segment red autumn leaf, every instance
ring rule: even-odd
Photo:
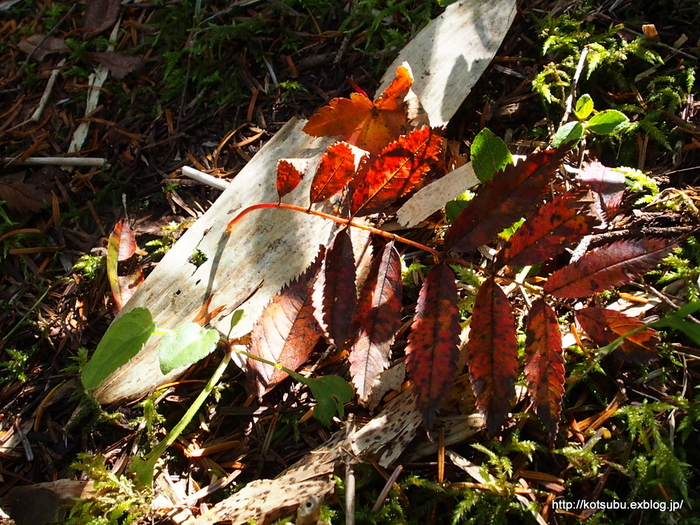
[[[592,213],[593,195],[588,191],[576,190],[567,192],[543,206],[522,225],[513,235],[501,253],[501,261],[511,266],[522,267],[543,262],[561,253],[568,247],[575,245],[586,235],[590,234],[598,221],[597,217]]]
[[[340,191],[354,178],[356,172],[355,157],[352,147],[348,144],[343,142],[337,142],[328,147],[321,160],[315,174],[311,189],[311,203],[316,203],[326,200]]]
[[[319,255],[309,268],[297,279],[286,285],[283,289],[266,307],[251,333],[250,353],[276,363],[296,371],[307,359],[321,335],[321,331],[314,317],[312,299],[312,287],[321,266],[325,249],[322,245]],[[257,386],[258,396],[262,396],[287,377],[287,373],[272,366],[253,359],[248,359],[248,372]]]
[[[537,205],[543,193],[547,190],[555,172],[567,150],[563,147],[556,150],[548,150],[532,154],[515,165],[508,165],[504,171],[499,172],[489,181],[485,183],[477,195],[459,215],[447,233],[445,240],[445,249],[461,252],[467,252],[493,240],[497,234],[527,214],[533,206]]]
[[[349,337],[352,317],[355,311],[357,302],[355,281],[356,277],[356,270],[352,244],[348,228],[343,228],[336,235],[328,250],[321,272],[314,287],[313,301],[316,319],[330,340],[336,347],[341,348],[345,345]]]
[[[424,180],[425,176],[431,168],[431,161],[436,161],[441,149],[442,137],[434,133],[430,127],[426,126],[400,137],[383,149],[380,155],[370,167],[364,177],[359,183],[353,194],[351,204],[351,213],[355,216],[362,216],[379,212],[394,201],[419,186]]]
[[[137,246],[134,233],[125,218],[116,223],[108,240],[108,245],[106,262],[108,279],[116,306],[120,310],[126,301],[135,291],[134,287],[143,280],[135,276],[130,282],[129,288],[131,289],[130,293],[123,293],[118,272],[118,262],[127,260],[135,253]]]
[[[280,200],[286,195],[295,189],[302,180],[302,175],[292,163],[286,160],[282,159],[278,161],[277,168],[276,186],[278,194]]]
[[[535,411],[542,421],[549,434],[550,441],[554,441],[561,416],[561,405],[564,392],[565,378],[564,360],[561,335],[559,331],[558,322],[555,312],[541,298],[532,304],[528,318],[526,332],[525,365],[524,372],[528,387],[528,391],[533,403]]]
[[[458,346],[460,330],[457,291],[454,274],[448,266],[442,263],[434,266],[428,274],[420,290],[406,350],[407,360],[407,372],[417,398],[418,407],[422,410],[425,426],[431,428],[435,414],[439,408],[441,401],[455,376],[459,352]]]
[[[373,103],[364,93],[353,92],[349,98],[336,98],[332,100],[309,119],[302,131],[313,136],[329,136],[342,135],[342,140],[375,154],[404,132],[407,121],[407,114],[404,105],[404,99],[413,82],[410,70],[404,66],[399,66],[396,72],[396,78]]]
[[[590,187],[598,196],[600,200],[600,205],[605,212],[607,219],[615,215],[622,201],[623,195],[626,188],[626,179],[624,174],[611,168],[605,166],[595,159],[594,161],[584,164],[582,169],[577,178]]]
[[[516,327],[511,305],[502,289],[490,278],[481,285],[474,304],[469,340],[467,344],[467,361],[477,406],[486,420],[487,429],[491,435],[495,434],[504,423],[514,397],[514,386],[518,372],[518,345],[516,337]]]
[[[352,325],[357,335],[349,354],[350,372],[360,400],[365,403],[368,399],[374,382],[378,375],[388,367],[391,346],[394,336],[401,324],[401,301],[402,293],[400,257],[392,240],[382,248],[380,253],[375,256],[360,294]]]
[[[640,320],[617,311],[598,307],[588,307],[575,311],[576,319],[587,334],[597,345],[604,346],[611,343],[620,337],[638,329],[640,330],[626,337],[617,351],[621,354],[626,361],[641,364],[646,364],[660,357],[656,349],[659,339],[655,330],[644,325]]]
[[[622,240],[596,249],[586,254],[576,261],[554,272],[549,278],[544,287],[545,292],[560,298],[583,298],[616,287],[631,281],[656,267],[678,241],[656,238],[643,238],[632,240]]]

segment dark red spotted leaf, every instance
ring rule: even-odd
[[[547,190],[556,170],[567,150],[565,146],[555,150],[548,150],[532,154],[515,165],[508,165],[504,171],[496,173],[492,179],[485,183],[477,195],[458,216],[446,235],[445,242],[445,249],[460,252],[467,252],[493,240],[497,234],[528,214],[531,209],[540,203],[543,193]]]
[[[313,299],[316,319],[333,345],[342,349],[349,339],[351,322],[357,303],[355,279],[356,279],[356,270],[352,244],[348,228],[343,228],[336,235],[329,248],[320,274],[314,286],[314,294]]]
[[[401,301],[402,293],[400,257],[392,241],[386,244],[375,256],[362,289],[353,320],[353,333],[357,333],[349,355],[350,369],[351,376],[361,402],[367,402],[374,382],[378,375],[388,367],[391,346],[394,336],[401,324]]]
[[[289,161],[284,159],[278,160],[277,169],[277,173],[276,186],[278,194],[280,200],[286,195],[295,189],[302,180],[302,173]]]
[[[593,342],[600,346],[608,345],[620,337],[633,331],[638,330],[626,337],[616,352],[627,361],[640,364],[646,364],[660,358],[656,348],[659,343],[659,339],[655,330],[646,326],[640,320],[617,311],[598,307],[589,307],[575,311],[576,319]]]
[[[624,174],[611,168],[605,166],[595,159],[594,161],[584,164],[581,171],[576,177],[583,182],[596,193],[600,201],[600,205],[605,212],[607,219],[615,215],[621,204],[624,192],[626,188],[626,179]]]
[[[511,266],[520,267],[541,263],[561,253],[567,248],[575,245],[586,235],[591,233],[598,220],[593,212],[592,207],[594,197],[590,191],[575,190],[567,192],[541,207],[519,228],[515,232],[503,250],[500,258],[502,263],[506,263]]]
[[[288,284],[272,300],[266,307],[251,333],[250,353],[257,356],[282,365],[295,371],[306,361],[322,333],[314,317],[314,308],[312,302],[312,287],[321,266],[325,250],[322,246],[321,251],[310,267],[297,279]],[[248,359],[248,374],[255,385],[259,398],[287,377],[287,373],[272,366],[253,359]]]
[[[421,288],[406,349],[407,361],[407,371],[417,398],[418,406],[422,411],[426,427],[431,428],[435,414],[439,408],[441,401],[455,376],[459,352],[458,346],[460,330],[455,277],[451,269],[442,263],[433,267],[427,276]]]
[[[487,429],[491,435],[495,434],[505,422],[515,393],[514,388],[518,373],[518,345],[516,337],[516,327],[511,305],[502,289],[490,278],[481,285],[474,304],[467,350],[467,361],[477,406],[486,420]]]
[[[623,240],[596,249],[586,254],[576,261],[554,272],[547,281],[544,287],[545,292],[560,298],[583,298],[627,283],[655,268],[677,242],[676,240],[655,238],[641,238],[643,239]]]
[[[321,159],[312,183],[311,192],[311,202],[315,203],[323,201],[329,198],[342,190],[354,178],[356,171],[355,156],[352,146],[343,142],[337,142],[329,146]]]
[[[353,194],[351,204],[351,213],[357,217],[380,212],[395,200],[420,186],[424,181],[425,176],[430,170],[433,162],[437,160],[442,144],[442,137],[438,136],[428,125],[402,136],[382,150],[381,154],[370,167],[362,180],[358,185]]]
[[[550,442],[553,442],[557,432],[561,415],[562,398],[564,393],[565,373],[562,341],[555,312],[541,298],[532,304],[528,318],[526,332],[525,366],[524,371],[530,397],[532,400],[535,412],[540,418],[549,434]]]

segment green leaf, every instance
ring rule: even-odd
[[[485,127],[476,136],[471,147],[471,158],[475,174],[481,182],[485,182],[491,179],[494,174],[502,170],[509,164],[513,162],[512,156],[505,142]]]
[[[215,330],[207,330],[195,323],[190,322],[182,325],[175,330],[167,334],[162,340],[159,347],[159,357],[161,373],[166,374],[177,368],[190,365],[204,358],[214,350],[219,339],[219,333]]]
[[[685,305],[675,312],[651,324],[651,326],[658,327],[666,327],[683,332],[686,336],[693,340],[696,344],[700,345],[700,325],[685,320],[686,317],[700,310],[700,302],[693,302]]]
[[[606,135],[618,130],[625,126],[630,121],[622,112],[615,110],[605,110],[593,116],[588,122],[587,129],[597,134]]]
[[[86,390],[94,389],[105,379],[136,355],[155,330],[156,326],[149,310],[144,308],[135,308],[117,318],[110,326],[98,345],[94,354],[82,371],[81,380],[83,385]]]
[[[457,199],[450,201],[445,204],[445,212],[447,220],[451,223],[455,221],[458,215],[467,207],[469,202],[474,196],[473,192],[467,191],[466,192],[457,197]]]
[[[572,121],[559,128],[552,140],[551,147],[556,148],[563,144],[570,143],[576,143],[584,136],[584,127],[579,121]]]
[[[577,100],[574,112],[579,119],[586,119],[592,112],[594,108],[594,104],[592,99],[589,94],[584,94]]]
[[[332,417],[337,413],[341,419],[344,417],[344,404],[350,401],[354,394],[352,386],[346,381],[340,377],[336,376],[324,376],[316,379],[299,377],[295,373],[294,377],[309,387],[317,402],[313,416],[326,426],[330,426]]]

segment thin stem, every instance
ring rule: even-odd
[[[351,219],[346,219],[322,212],[299,206],[285,203],[275,202],[277,203],[262,203],[250,206],[243,210],[233,219],[228,224],[226,231],[231,232],[234,227],[241,219],[244,216],[253,210],[271,208],[276,208],[297,211],[311,215],[321,217],[330,220],[339,224],[355,227],[369,232],[419,249],[430,253],[436,260],[440,260],[440,252],[423,244],[417,242],[386,231],[363,224],[358,223]]]

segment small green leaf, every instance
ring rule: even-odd
[[[606,135],[618,130],[625,126],[630,121],[622,112],[615,110],[605,110],[593,116],[588,122],[587,129],[597,134]]]
[[[156,326],[149,310],[145,308],[135,308],[117,318],[110,326],[98,345],[94,354],[82,371],[81,380],[85,390],[95,389],[100,383],[137,354],[155,330]]]
[[[693,302],[685,305],[675,312],[651,324],[654,327],[666,327],[683,332],[683,333],[697,344],[700,345],[700,325],[684,320],[687,316],[691,315],[700,309],[700,302]]]
[[[574,112],[579,119],[586,119],[592,112],[594,108],[594,104],[592,99],[589,94],[584,94],[577,100]]]
[[[485,182],[489,180],[497,173],[513,162],[512,156],[505,142],[485,127],[476,136],[471,147],[471,158],[475,174],[481,182]]]
[[[551,147],[556,148],[563,144],[570,143],[576,143],[584,136],[584,129],[582,124],[577,121],[573,121],[562,126],[556,133],[552,140]]]
[[[457,199],[450,201],[445,204],[445,212],[447,220],[451,223],[455,221],[458,215],[467,207],[470,200],[474,197],[474,193],[467,191],[466,192],[457,197]]]
[[[313,415],[317,419],[326,426],[330,426],[332,417],[337,413],[341,419],[344,417],[344,404],[350,401],[354,394],[352,386],[346,381],[340,377],[331,375],[313,379],[311,378],[303,378],[299,381],[304,383],[309,387],[317,402]]]
[[[219,339],[219,333],[215,330],[206,330],[195,323],[190,322],[182,325],[175,330],[167,334],[162,340],[159,347],[159,357],[161,373],[166,374],[177,368],[190,365],[204,358],[214,350]]]

